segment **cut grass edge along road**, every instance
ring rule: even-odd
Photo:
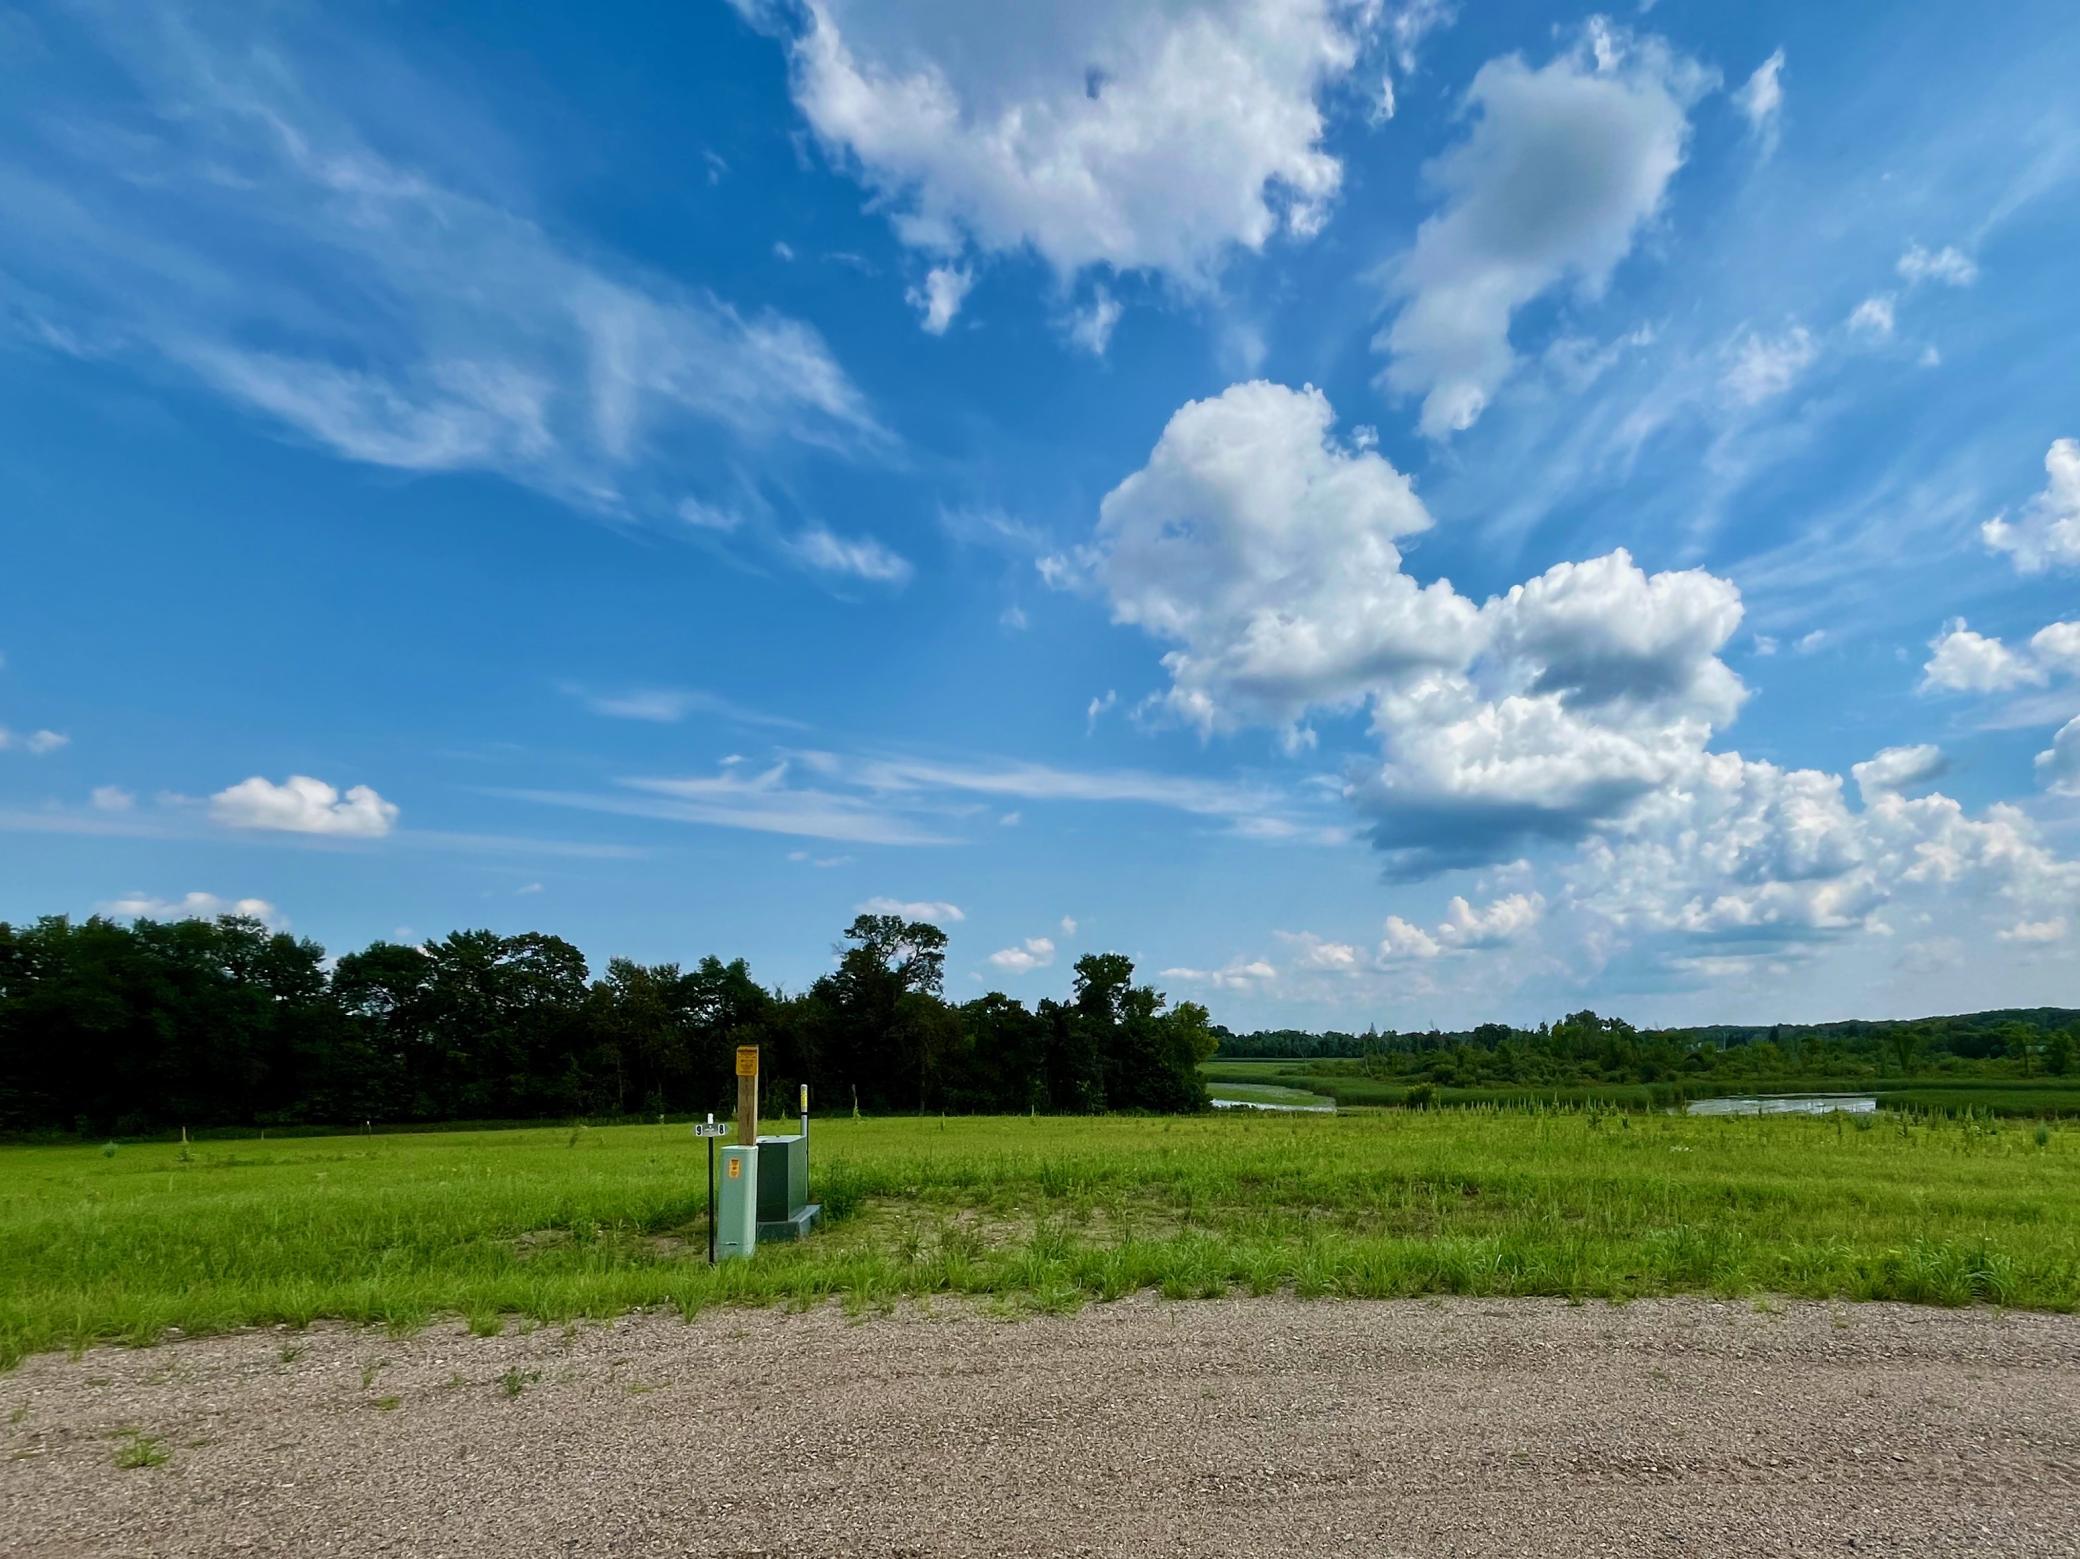
[[[1305,1296],[1538,1295],[1619,1300],[1666,1293],[1765,1294],[2072,1310],[2080,1305],[2080,1126],[1912,1116],[1695,1118],[1568,1111],[1442,1109],[1334,1116],[1231,1113],[1179,1118],[891,1118],[818,1122],[812,1137],[812,1192],[833,1218],[825,1233],[715,1270],[705,1264],[705,1153],[682,1124],[0,1149],[0,1362],[42,1350],[332,1318],[409,1329],[455,1314],[482,1330],[664,1307],[690,1315],[717,1304],[885,1305],[905,1296],[965,1293],[1042,1311],[1148,1290],[1174,1297],[1290,1292]]]

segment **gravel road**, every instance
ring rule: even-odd
[[[2080,1554],[2080,1317],[1791,1303],[1772,1310],[1693,1299],[1575,1307],[1549,1301],[1168,1303],[1139,1298],[1062,1317],[1006,1321],[948,1305],[855,1322],[836,1312],[714,1311],[689,1326],[665,1315],[478,1339],[447,1325],[407,1338],[342,1328],[263,1333],[31,1359],[0,1379],[0,1552],[51,1559],[109,1555],[1072,1555]]]

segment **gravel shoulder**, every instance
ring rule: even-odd
[[[1689,1299],[1578,1307],[1551,1301],[1320,1302],[1268,1299],[1175,1303],[1142,1298],[1013,1322],[946,1304],[854,1321],[837,1312],[712,1311],[690,1324],[662,1315],[479,1339],[449,1325],[407,1337],[343,1328],[267,1332],[31,1359],[0,1380],[0,1553],[49,1559],[112,1555],[1097,1555],[2080,1554],[2080,1317],[1790,1303],[1767,1308]]]

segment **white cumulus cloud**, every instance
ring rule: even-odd
[[[1962,617],[1950,620],[1930,645],[1932,654],[1923,667],[1923,690],[1994,692],[2045,682],[2045,672],[2033,660],[2008,648],[1999,638],[1986,636],[1969,629]]]
[[[959,312],[974,280],[973,272],[964,267],[943,265],[930,268],[921,287],[910,288],[906,300],[921,313],[921,327],[929,334],[943,335]]]
[[[1684,156],[1689,133],[1687,108],[1707,78],[1653,39],[1636,41],[1600,26],[1572,51],[1535,70],[1516,54],[1490,61],[1478,71],[1461,105],[1472,126],[1465,137],[1425,168],[1426,177],[1443,198],[1443,209],[1423,222],[1412,250],[1396,263],[1391,289],[1399,312],[1373,343],[1388,359],[1382,378],[1392,391],[1422,398],[1421,430],[1435,438],[1472,426],[1516,363],[1508,333],[1515,311],[1564,282],[1591,296],[1599,294],[1660,204]]]
[[[1205,984],[1217,990],[1236,992],[1249,992],[1278,979],[1278,970],[1263,959],[1245,959],[1237,958],[1217,969],[1200,969],[1189,967],[1172,967],[1161,970],[1161,977],[1193,984]]]
[[[894,915],[910,921],[961,923],[967,916],[960,907],[948,901],[905,901],[886,896],[875,896],[856,906],[856,912],[883,915]]]
[[[1726,350],[1727,364],[1721,382],[1728,396],[1740,406],[1753,406],[1787,391],[1817,359],[1819,348],[1809,330],[1794,322],[1778,335],[1765,335],[1749,327],[1739,333]]]
[[[231,900],[207,892],[189,892],[176,901],[143,894],[132,894],[109,901],[99,906],[99,912],[116,918],[167,921],[191,919],[214,920],[224,916],[236,916],[255,919],[275,931],[287,930],[289,922],[270,901],[254,897]]]
[[[793,98],[821,142],[878,193],[904,241],[932,253],[1035,251],[1063,278],[1093,265],[1160,272],[1187,285],[1204,283],[1231,248],[1259,249],[1280,230],[1304,237],[1318,229],[1341,181],[1341,164],[1322,147],[1325,125],[1318,99],[1354,65],[1367,9],[1331,0],[1205,0],[1197,5],[1115,0],[1066,6],[948,6],[929,0],[805,0],[787,21]]]
[[[2045,459],[2047,486],[2028,503],[2020,515],[2012,521],[2003,513],[1981,526],[1981,536],[1990,549],[2009,554],[2018,572],[2034,575],[2054,566],[2070,567],[2080,563],[2080,439],[2060,438],[2051,445]]]
[[[1878,294],[1864,299],[1849,316],[1847,323],[1851,332],[1868,340],[1885,340],[1893,335],[1896,324],[1895,300],[1890,294]]]
[[[210,814],[217,823],[232,827],[351,837],[380,837],[392,831],[400,809],[366,785],[352,786],[343,793],[329,783],[307,776],[293,775],[280,785],[256,775],[215,794],[210,800]]]
[[[1103,357],[1107,352],[1113,331],[1123,312],[1122,306],[1103,286],[1096,288],[1088,305],[1076,311],[1071,318],[1069,329],[1070,338],[1075,344],[1095,357]]]
[[[1870,759],[1853,764],[1851,773],[1865,799],[1869,800],[1881,793],[1901,791],[1939,776],[1948,765],[1939,747],[1930,743],[1883,748]]]
[[[2029,944],[2043,944],[2062,940],[2066,935],[2067,923],[2063,916],[2034,921],[2024,920],[2002,929],[1996,934],[2000,940]]]
[[[1447,917],[1438,930],[1438,940],[1447,947],[1466,950],[1498,947],[1521,939],[1537,926],[1545,911],[1545,900],[1538,894],[1515,893],[1498,899],[1481,909],[1475,909],[1463,896],[1455,896],[1449,901]]]
[[[1898,274],[1911,285],[1931,281],[1954,287],[1969,287],[1976,282],[1978,275],[1976,263],[1955,247],[1947,246],[1932,252],[1917,243],[1911,245],[1901,256],[1897,264]]]
[[[1499,948],[1524,940],[1538,925],[1547,909],[1545,899],[1537,893],[1514,893],[1477,908],[1464,897],[1455,895],[1449,900],[1445,918],[1433,931],[1396,914],[1387,917],[1377,949],[1377,962],[1383,966],[1438,959],[1451,955]]]
[[[1443,950],[1436,938],[1419,926],[1399,916],[1388,916],[1384,924],[1384,933],[1377,950],[1379,960],[1384,964],[1413,959],[1423,960],[1437,958]]]
[[[1204,730],[1227,728],[1243,717],[1288,723],[1310,704],[1346,702],[1395,674],[1462,660],[1475,636],[1477,610],[1443,583],[1425,588],[1402,572],[1397,539],[1427,529],[1432,520],[1407,479],[1378,454],[1335,438],[1333,410],[1321,392],[1258,381],[1232,386],[1218,397],[1189,403],[1172,417],[1146,464],[1103,499],[1092,564],[1117,619],[1180,646],[1164,659],[1173,683],[1164,701],[1175,714]]]
[[[1043,936],[1025,939],[1021,945],[1000,949],[988,955],[988,962],[997,969],[1014,974],[1022,974],[1050,966],[1054,961],[1056,950],[1054,942],[1049,938]]]
[[[1294,948],[1293,966],[1299,969],[1353,975],[1362,971],[1367,963],[1362,951],[1352,944],[1329,940],[1311,932],[1278,932],[1273,933],[1278,939]]]
[[[2059,729],[2054,738],[2051,747],[2036,756],[2034,766],[2040,781],[2055,794],[2080,797],[2080,717],[2075,717]]]
[[[1167,707],[1212,731],[1254,726],[1305,732],[1313,710],[1364,711],[1379,751],[1321,777],[1356,811],[1391,880],[1528,859],[1553,878],[1485,902],[1457,898],[1435,925],[1397,914],[1387,922],[1371,967],[1428,983],[1464,965],[1447,955],[1522,941],[1525,960],[1552,956],[1564,940],[1571,968],[1601,968],[1622,957],[1640,978],[1719,978],[1787,966],[1832,939],[1889,934],[1908,904],[2045,921],[2080,903],[2080,865],[2053,852],[2021,809],[1997,803],[1976,814],[1927,785],[1943,762],[1934,747],[1888,747],[1844,776],[1712,750],[1748,695],[1723,656],[1742,626],[1742,597],[1731,582],[1699,569],[1648,572],[1626,552],[1560,564],[1482,604],[1406,575],[1400,546],[1430,518],[1395,471],[1355,439],[1339,440],[1320,392],[1254,383],[1180,409],[1147,462],[1106,497],[1090,544],[1067,552],[1064,568],[1103,592],[1116,616],[1162,643]],[[1927,685],[1995,689],[2037,683],[2080,665],[2080,623],[2052,623],[2018,652],[1953,621],[1933,646]],[[2080,785],[2080,726],[2071,727],[2039,762],[2047,785]],[[1295,932],[1296,971],[1315,971],[1329,944]],[[1802,655],[1830,642],[1816,629],[1791,642]],[[1224,970],[1186,970],[1175,977],[1209,980]]]

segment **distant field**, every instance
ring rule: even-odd
[[[1694,1098],[1760,1093],[1853,1092],[1874,1094],[1882,1108],[1957,1113],[1967,1110],[2014,1117],[2080,1119],[2080,1078],[2040,1078],[1927,1076],[1918,1078],[1856,1079],[1797,1077],[1769,1079],[1689,1079],[1662,1084],[1621,1083],[1463,1087],[1435,1087],[1434,1102],[1443,1105],[1505,1105],[1538,1102],[1578,1106],[1594,1102],[1624,1109],[1670,1108],[1678,1095]],[[1236,1088],[1275,1087],[1315,1092],[1343,1106],[1398,1106],[1408,1103],[1413,1082],[1368,1077],[1349,1060],[1215,1059],[1200,1068],[1210,1087],[1226,1097]]]
[[[116,1147],[0,1147],[0,1359],[95,1340],[337,1317],[409,1327],[456,1312],[489,1330],[513,1315],[551,1322],[651,1305],[692,1312],[717,1303],[969,1293],[1051,1308],[1147,1288],[1178,1296],[1291,1289],[1303,1295],[1524,1294],[1620,1297],[1678,1291],[1757,1292],[2070,1309],[2080,1303],[2080,1128],[1878,1117],[1867,1130],[1834,1121],[1437,1110],[1329,1116],[1231,1113],[1185,1118],[929,1118],[823,1122],[815,1133],[812,1188],[837,1217],[826,1234],[714,1272],[704,1264],[704,1154],[681,1125],[231,1141]]]

